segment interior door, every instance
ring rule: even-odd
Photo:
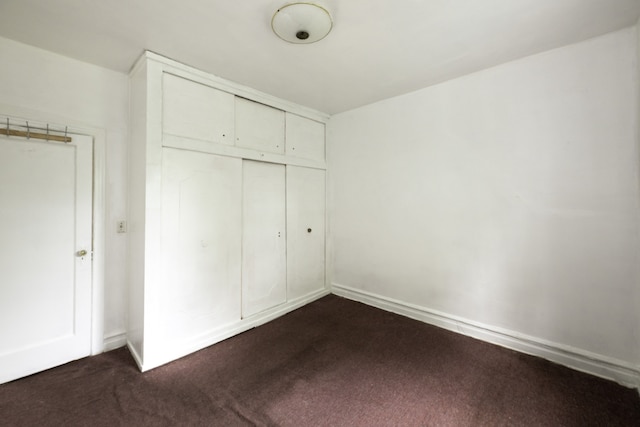
[[[282,303],[286,302],[286,234],[285,189],[285,165],[249,161],[243,161],[243,218],[242,261],[242,316],[247,317]]]
[[[72,143],[38,141],[31,139],[0,137],[0,384],[21,377],[89,355],[91,348],[92,198],[92,141],[89,137],[74,135]]]

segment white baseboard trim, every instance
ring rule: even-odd
[[[141,371],[144,372],[155,368],[207,347],[275,319],[318,299],[330,294],[330,290],[324,288],[304,296],[287,302],[273,308],[254,315],[209,331],[200,335],[179,343],[173,343],[167,350],[157,357],[151,359],[147,357],[143,359],[134,350],[134,346],[127,344],[133,356]]]
[[[140,355],[136,350],[135,346],[128,340],[127,340],[126,344],[128,349],[134,360],[141,372],[142,371],[143,371],[142,359]]]
[[[127,343],[127,336],[126,332],[122,332],[114,334],[104,337],[103,351],[105,352],[109,351],[125,346]]]
[[[625,386],[640,389],[640,367],[622,361],[579,349],[477,322],[418,306],[339,284],[332,283],[332,292],[336,295],[401,315],[452,331],[527,354],[537,356],[579,371],[615,381]]]

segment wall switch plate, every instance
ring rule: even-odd
[[[127,225],[125,220],[119,220],[117,224],[117,233],[126,233],[127,229]]]

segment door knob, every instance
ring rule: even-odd
[[[309,227],[307,230],[308,233],[311,233],[312,231],[311,227],[310,229]]]
[[[76,254],[78,257],[82,257],[86,256],[88,252],[86,251],[88,250],[81,250],[76,253]]]

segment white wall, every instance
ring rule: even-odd
[[[512,62],[432,87],[333,116],[329,122],[328,144],[330,222],[334,284],[462,319],[517,336],[524,336],[634,368],[640,364],[640,263],[636,30],[632,28]]]
[[[106,131],[106,227],[105,246],[105,338],[119,337],[126,331],[126,234],[116,234],[117,220],[126,218],[126,179],[127,163],[126,152],[128,113],[128,85],[127,76],[0,37],[0,114],[11,115],[8,110],[26,112],[32,111],[57,123],[96,128]]]

